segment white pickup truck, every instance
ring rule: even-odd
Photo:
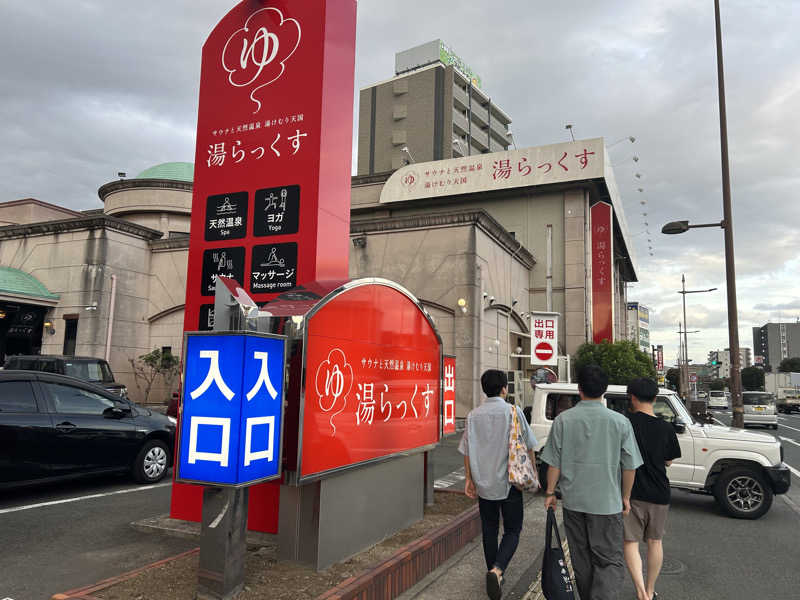
[[[683,456],[674,461],[667,471],[672,487],[696,492],[713,494],[719,504],[733,518],[756,519],[764,515],[771,506],[774,494],[786,493],[790,486],[790,470],[783,462],[783,447],[773,435],[695,422],[678,396],[670,390],[660,389],[653,408],[657,416],[674,424]],[[532,405],[523,407],[526,415],[530,414],[530,423],[541,450],[547,440],[554,418],[563,411],[575,405],[579,400],[576,383],[536,384]],[[604,398],[607,407],[625,414],[630,404],[625,386],[609,386]]]

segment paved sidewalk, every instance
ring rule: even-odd
[[[399,597],[400,600],[482,600],[487,598],[485,587],[485,575],[486,571],[481,540],[479,535],[475,540],[464,548],[446,563]],[[544,543],[546,516],[543,504],[543,494],[525,494],[524,519],[519,546],[505,574],[505,584],[503,590],[503,600],[519,600],[526,595],[539,574]]]

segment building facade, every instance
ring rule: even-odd
[[[731,366],[730,352],[727,348],[723,350],[716,350],[709,352],[708,363],[717,378],[725,378],[729,377]],[[746,347],[740,347],[739,353],[740,357],[740,369],[753,366],[753,355],[751,349]]]
[[[642,351],[650,355],[652,354],[649,332],[650,324],[650,312],[647,307],[637,302],[628,302],[626,311],[627,319],[627,339],[636,343]]]
[[[446,353],[456,356],[457,417],[463,417],[481,399],[480,374],[489,367],[509,371],[519,383],[531,377],[532,312],[545,311],[560,313],[559,337],[555,349],[559,357],[574,353],[581,344],[596,338],[597,320],[602,317],[612,327],[605,336],[612,340],[626,338],[626,282],[636,281],[636,263],[621,203],[601,138],[410,165],[395,172],[352,178],[349,272],[352,278],[376,276],[393,280],[410,290],[433,317]],[[192,164],[181,163],[155,166],[135,178],[103,184],[98,193],[104,208],[80,213],[39,202],[40,213],[18,203],[0,204],[0,218],[19,221],[0,228],[0,312],[0,328],[11,313],[33,312],[34,325],[14,321],[14,333],[1,336],[8,354],[22,352],[107,356],[118,379],[127,385],[134,399],[142,401],[130,360],[158,348],[181,356],[192,192]],[[593,221],[593,207],[607,208],[612,218],[602,227]],[[149,401],[163,402],[172,390],[157,388]],[[607,228],[602,247],[595,241],[595,231]],[[519,394],[529,393],[531,387],[521,383]]]
[[[0,217],[7,225],[0,227],[0,328],[0,363],[10,354],[42,353],[107,357],[118,381],[127,385],[133,398],[141,400],[131,360],[158,348],[180,355],[181,348],[193,169],[190,163],[169,163],[146,170],[135,178],[108,183],[98,190],[105,207],[80,213],[35,200],[14,201],[0,204]],[[152,393],[162,402],[170,391],[156,388]]]
[[[768,323],[760,327],[753,327],[753,352],[758,357],[763,357],[763,363],[776,369],[783,359],[800,356],[800,322],[796,323]]]
[[[369,175],[396,170],[404,165],[507,150],[512,142],[509,130],[511,119],[480,87],[480,79],[439,39],[396,54],[395,75],[392,79],[360,89],[357,175]]]

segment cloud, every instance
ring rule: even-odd
[[[767,312],[787,310],[795,310],[800,311],[800,300],[794,300],[792,301],[774,304],[759,303],[752,308],[757,311],[763,311]]]
[[[727,346],[725,276],[722,231],[714,228],[693,229],[682,235],[662,236],[660,226],[678,218],[697,223],[719,222],[722,217],[719,129],[712,3],[681,0],[533,3],[528,0],[460,4],[412,0],[401,3],[358,1],[356,88],[392,77],[396,51],[442,37],[482,77],[484,89],[513,119],[513,131],[519,148],[568,140],[567,122],[579,138],[603,136],[611,142],[633,135],[637,142],[612,145],[610,153],[640,265],[639,283],[629,286],[629,300],[640,300],[654,310],[651,339],[673,357],[677,350],[675,311],[683,272],[691,289],[718,287],[719,292],[686,299],[689,325],[703,330],[690,341],[692,357]],[[5,57],[0,102],[4,152],[0,167],[0,202],[30,196],[80,209],[100,207],[96,190],[122,170],[133,174],[162,161],[193,161],[201,48],[208,34],[234,3],[215,0],[142,0],[136,3],[84,0],[78,3],[5,2],[0,9],[0,54]],[[800,180],[794,145],[800,134],[796,110],[800,96],[800,19],[793,0],[774,0],[769,3],[723,3],[723,17],[733,215],[741,342],[749,345],[749,328],[771,319],[794,318],[797,308],[779,308],[800,298],[800,236],[796,235],[800,204],[794,201]]]

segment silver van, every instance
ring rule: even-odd
[[[744,425],[762,425],[777,430],[778,426],[778,421],[775,396],[767,392],[751,391],[746,391],[742,393],[744,409]]]

